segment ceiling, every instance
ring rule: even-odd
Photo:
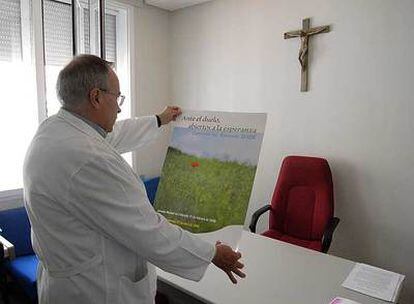
[[[212,0],[145,0],[145,3],[151,5],[164,9],[171,11],[202,3],[207,2]]]

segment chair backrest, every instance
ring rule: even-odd
[[[154,204],[156,193],[158,186],[160,178],[158,177],[155,177],[151,178],[142,178],[144,185],[146,189],[147,195],[149,200],[152,205]]]
[[[288,156],[283,160],[271,202],[272,207],[269,220],[269,227],[280,231],[285,234],[302,239],[313,240],[320,240],[328,222],[333,217],[334,211],[334,204],[332,175],[327,160],[320,158],[304,156]]]
[[[17,208],[0,211],[0,227],[2,231],[0,234],[13,244],[15,247],[15,252],[16,256],[28,255],[34,253],[32,248],[31,241],[30,223],[25,208],[21,207],[22,208]]]

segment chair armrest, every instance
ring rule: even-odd
[[[4,237],[0,235],[0,244],[2,251],[3,254],[1,256],[2,258],[6,258],[10,260],[14,259],[15,257],[15,250],[14,245],[5,238]]]
[[[322,240],[322,251],[323,253],[327,253],[331,244],[333,233],[337,226],[340,221],[340,219],[336,217],[332,217],[328,223],[323,235]]]
[[[269,204],[260,208],[254,212],[251,219],[251,224],[250,222],[249,228],[252,233],[256,233],[256,227],[259,217],[264,213],[270,210],[271,209],[271,205]]]

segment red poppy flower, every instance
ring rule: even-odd
[[[200,163],[198,162],[192,162],[191,165],[193,168],[199,167],[200,165]]]

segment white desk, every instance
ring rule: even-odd
[[[4,258],[7,258],[11,260],[15,258],[15,249],[13,244],[8,241],[8,240],[1,236],[0,237],[0,245],[4,246],[3,247],[4,254]]]
[[[158,269],[158,279],[163,282],[205,303],[224,304],[240,303],[259,304],[328,304],[334,297],[339,296],[353,300],[363,304],[384,304],[389,302],[376,299],[345,289],[341,285],[355,264],[354,262],[263,237],[246,231],[242,231],[240,226],[229,226],[212,233],[200,234],[201,237],[213,243],[217,240],[223,241],[235,248],[237,240],[240,239],[238,247],[242,255],[242,261],[245,265],[244,270],[248,277],[239,280],[237,285],[232,284],[225,273],[218,269],[214,265],[210,265],[203,279],[199,282],[194,282],[181,278]]]

